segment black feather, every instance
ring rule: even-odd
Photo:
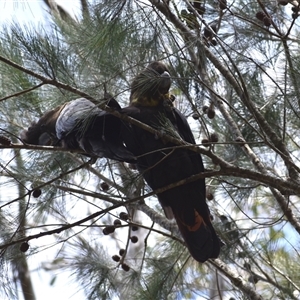
[[[90,156],[111,158],[118,161],[134,163],[136,160],[132,153],[126,149],[121,138],[121,123],[120,119],[107,112],[100,109],[90,101],[84,98],[79,98],[56,108],[44,114],[37,123],[33,123],[27,130],[21,133],[21,137],[24,142],[29,144],[46,145],[54,145],[63,147],[70,150],[74,149],[83,150],[83,153]],[[118,110],[122,109],[116,100],[106,94],[108,107]]]
[[[124,122],[123,125],[123,138],[127,147],[137,158],[137,165],[139,170],[151,188],[155,190],[197,174],[204,172],[203,162],[200,154],[173,144],[165,141],[144,130],[137,126]],[[173,214],[183,237],[192,256],[199,262],[204,262],[210,258],[217,258],[219,254],[221,243],[211,223],[209,209],[206,203],[205,186],[205,179],[197,180],[168,190],[157,195],[160,202],[165,211],[167,217],[171,218]],[[135,87],[142,87],[142,82],[138,79],[144,77],[140,73],[133,82],[133,87],[131,99],[135,99],[130,106],[122,110],[123,113],[144,123],[162,131],[166,131],[171,130],[188,143],[195,144],[193,135],[186,119],[177,109],[172,106],[169,96],[165,95],[167,91],[162,94],[157,89],[154,95],[146,86],[140,94]],[[151,103],[156,103],[156,105],[148,105],[144,100],[145,97],[149,99],[156,97]],[[164,128],[162,120],[164,118],[170,122],[167,123],[170,128]],[[136,98],[133,94],[138,95],[142,94],[142,98]],[[148,67],[141,73],[146,72],[148,77]],[[157,70],[155,77],[161,72]],[[148,93],[144,92],[148,89]]]

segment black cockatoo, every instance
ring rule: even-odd
[[[27,130],[21,133],[21,138],[25,143],[39,145],[54,145],[63,147],[70,150],[74,149],[83,150],[83,153],[90,156],[110,158],[119,161],[124,161],[132,163],[136,162],[134,155],[129,151],[125,147],[120,136],[121,132],[121,120],[107,112],[100,109],[88,99],[80,98],[66,103],[46,113],[39,119],[37,123],[33,123]],[[122,109],[113,97],[106,93],[107,106],[116,110]]]
[[[150,187],[155,190],[205,171],[200,154],[182,147],[177,147],[173,144],[137,126],[123,122],[123,138],[128,150],[132,152],[137,158],[137,167]],[[170,74],[164,64],[156,61],[149,64],[133,81],[131,87],[130,105],[122,110],[123,113],[144,123],[158,130],[174,136],[188,143],[195,144],[193,135],[184,115],[172,105],[172,97],[168,94],[171,83]],[[157,196],[168,218],[175,217],[178,226],[188,248],[194,259],[200,262],[204,262],[210,258],[218,258],[221,243],[211,223],[210,212],[205,200],[206,196],[205,179],[199,180],[179,186],[158,194]]]

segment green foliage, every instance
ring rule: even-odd
[[[82,287],[88,299],[194,299],[230,299],[297,299],[300,291],[299,240],[300,227],[299,220],[299,102],[299,20],[291,15],[299,7],[290,3],[284,6],[274,2],[248,1],[227,1],[227,9],[220,10],[218,1],[202,1],[206,9],[202,16],[187,4],[194,1],[114,1],[90,2],[87,12],[72,21],[53,10],[53,23],[45,27],[26,27],[16,23],[0,29],[0,133],[16,144],[2,147],[0,161],[0,225],[1,265],[3,296],[9,300],[14,290],[13,276],[21,277],[18,263],[26,256],[18,250],[20,243],[29,238],[30,249],[27,254],[31,260],[44,251],[50,251],[53,256],[52,267],[68,274]],[[221,252],[220,259],[200,266],[190,258],[174,225],[163,216],[155,196],[149,196],[150,189],[142,183],[140,174],[130,166],[103,159],[92,164],[88,163],[89,158],[77,153],[64,152],[57,149],[30,149],[25,145],[18,148],[20,132],[27,128],[45,112],[72,99],[88,95],[101,105],[104,91],[112,93],[122,106],[127,106],[132,78],[152,60],[164,60],[169,67],[173,81],[171,92],[176,98],[174,104],[187,116],[197,140],[208,174],[206,179],[207,189],[213,196],[209,203],[214,225],[225,244]],[[107,237],[102,230],[119,218],[119,212],[126,212],[130,216]],[[180,12],[182,7],[192,13],[197,26],[189,27]],[[204,27],[217,25],[216,34],[204,39]],[[201,139],[211,137],[212,132],[218,134],[218,142],[208,141],[208,148],[201,144]],[[255,16],[260,10],[272,21],[270,27]],[[118,263],[111,258],[124,248],[125,254]],[[35,199],[32,192],[36,189],[41,189],[41,195]],[[214,117],[210,117],[204,105],[215,112]],[[139,238],[135,245],[129,238],[134,235]],[[240,284],[236,284],[235,277],[244,279]],[[126,272],[121,266],[125,263],[130,267]],[[132,225],[139,226],[137,231],[132,231]],[[195,120],[189,117],[195,114],[199,117]],[[230,270],[221,267],[223,261]],[[44,234],[51,233],[48,240]],[[52,283],[55,289],[55,275]]]

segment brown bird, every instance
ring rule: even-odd
[[[201,155],[183,147],[179,147],[137,126],[123,122],[123,139],[127,148],[137,159],[137,167],[150,187],[155,190],[197,174],[204,172]],[[172,105],[172,97],[168,94],[171,83],[169,71],[163,63],[155,61],[149,64],[133,81],[131,87],[130,106],[122,109],[123,113],[160,131],[189,143],[196,144],[193,135],[184,115]],[[217,258],[219,254],[222,243],[218,237],[211,223],[210,212],[205,199],[205,179],[199,179],[196,181],[184,184],[168,190],[157,195],[166,215],[170,219],[174,216],[188,249],[195,260],[203,262],[210,258]]]
[[[39,119],[37,123],[34,122],[27,130],[21,133],[21,138],[25,143],[39,145],[53,145],[60,146],[67,149],[73,149],[82,150],[84,154],[95,157],[104,157],[113,159],[119,161],[124,161],[135,164],[136,160],[132,153],[126,149],[121,138],[121,120],[105,111],[101,110],[93,103],[87,99],[83,98],[79,98],[57,107],[52,110],[47,112]],[[120,110],[121,108],[114,98],[106,94],[107,106],[116,110]]]

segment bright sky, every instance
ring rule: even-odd
[[[44,2],[41,0],[0,0],[0,24],[5,23],[9,24],[10,22],[27,23],[32,23],[45,22],[48,14],[45,8]],[[79,4],[77,0],[56,0],[56,2],[68,11],[71,15],[75,15],[79,10]]]

